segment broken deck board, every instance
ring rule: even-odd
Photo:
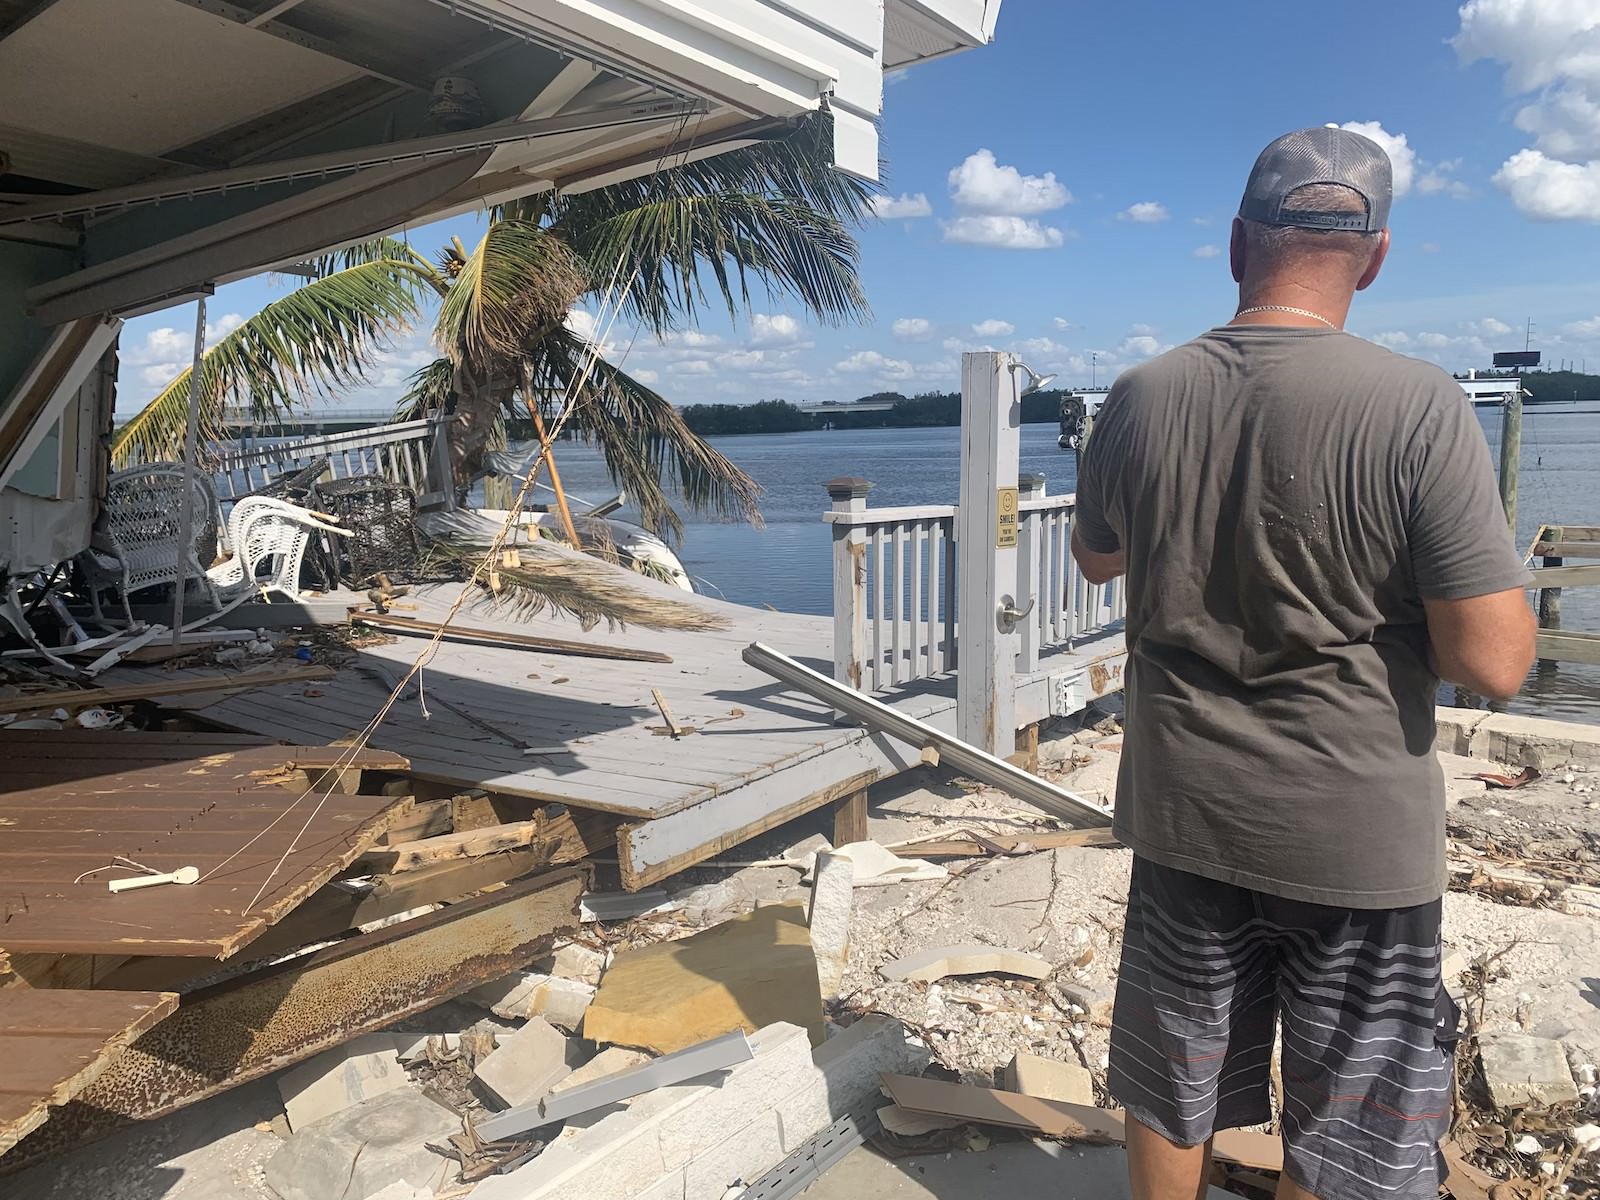
[[[36,992],[24,989],[0,990],[0,1076],[0,1156],[47,1119],[49,1107],[67,1104],[103,1072],[110,1058],[174,1010],[178,996],[170,993],[110,991]]]
[[[0,909],[0,955],[22,954],[230,956],[373,845],[409,799],[326,790],[334,780],[308,790],[305,768],[320,774],[347,761],[390,770],[403,769],[404,760],[390,753],[278,747],[250,738],[189,740],[174,735],[75,731],[0,734],[0,753],[15,744],[28,769],[0,776]],[[111,894],[107,881],[140,873],[126,866],[110,869],[118,857],[163,873],[190,865],[201,871],[201,882]]]
[[[819,668],[831,659],[832,621],[824,617],[763,611],[705,600],[730,621],[727,629],[701,632],[597,629],[583,635],[574,621],[547,613],[521,620],[479,606],[462,610],[461,622],[477,628],[554,637],[586,636],[601,643],[668,653],[673,664],[566,659],[538,651],[443,643],[422,676],[423,698],[442,697],[503,737],[436,704],[426,717],[414,692],[396,705],[370,743],[405,753],[417,780],[615,814],[634,824],[624,844],[646,852],[624,863],[632,886],[749,836],[780,810],[792,817],[840,797],[835,785],[869,771],[878,779],[919,763],[890,740],[836,720],[831,708],[768,678],[738,657],[753,638]],[[276,688],[223,697],[178,697],[173,703],[214,724],[297,740],[323,740],[365,727],[389,691],[362,663],[398,680],[424,647],[416,638],[363,648],[360,660],[307,696]],[[1047,718],[1058,696],[1070,692],[1089,699],[1117,686],[1124,647],[1116,630],[1042,655],[1040,671],[1019,683],[1016,712],[1024,723]],[[939,723],[954,707],[954,676],[943,676],[883,693],[882,698],[910,716]],[[457,589],[420,587],[412,596],[422,620],[442,620]],[[692,739],[656,736],[662,722],[653,691],[668,701],[676,723],[698,730]],[[142,669],[118,667],[113,674],[120,681]]]

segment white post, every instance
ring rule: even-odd
[[[963,741],[998,757],[1014,752],[1015,729],[1013,688],[1018,642],[1015,623],[1002,614],[1009,607],[1027,605],[1013,594],[1017,577],[1018,481],[1021,406],[1013,356],[998,352],[963,354],[962,448],[960,497],[957,521],[959,553],[958,624],[960,643],[957,677],[957,734]]]
[[[832,524],[833,551],[834,679],[857,690],[863,690],[863,667],[866,656],[866,593],[867,589],[866,534],[862,525]],[[867,508],[867,494],[874,485],[860,477],[839,477],[825,483],[834,513],[864,514]]]
[[[196,461],[198,453],[198,431],[205,346],[207,294],[203,292],[198,296],[183,456],[184,478],[183,504],[179,514],[179,532],[171,642],[174,648],[182,644],[189,556],[193,553],[194,535],[194,495],[196,483]]]
[[[1016,595],[1019,608],[1025,606],[1031,597],[1037,605],[1048,601],[1042,580],[1047,578],[1048,551],[1044,513],[1036,511],[1023,514],[1020,523],[1017,559]],[[1036,610],[1018,625],[1019,639],[1018,669],[1027,675],[1038,670],[1041,637],[1041,626]],[[1019,476],[1019,497],[1025,501],[1042,499],[1045,495],[1046,477],[1038,472]]]

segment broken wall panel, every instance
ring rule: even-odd
[[[586,869],[570,868],[552,872],[186,997],[177,1012],[138,1039],[59,1115],[0,1162],[0,1170],[11,1169],[109,1132],[131,1121],[157,1117],[302,1060],[513,971],[547,948],[557,932],[577,926],[579,899],[589,881]]]

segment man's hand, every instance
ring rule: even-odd
[[[1486,698],[1505,698],[1517,694],[1534,660],[1537,625],[1522,588],[1463,599],[1423,601],[1432,649],[1433,667],[1443,680],[1461,685]]]
[[[1086,579],[1096,585],[1107,583],[1125,574],[1127,569],[1125,550],[1120,550],[1110,553],[1097,553],[1084,546],[1075,527],[1071,542],[1072,553]]]

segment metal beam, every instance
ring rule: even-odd
[[[357,69],[367,74],[420,94],[431,94],[432,81],[410,76],[408,67],[395,64],[385,64],[363,56],[351,48],[318,36],[307,34],[287,23],[271,19],[272,12],[257,14],[225,0],[176,0],[193,8],[294,44]]]
[[[1091,801],[1048,782],[986,752],[823,675],[758,642],[745,648],[741,658],[749,665],[919,750],[936,749],[940,763],[1006,792],[1078,828],[1098,828],[1110,825],[1110,815]]]
[[[141,205],[320,177],[392,164],[493,149],[502,145],[559,135],[680,119],[703,110],[703,105],[672,100],[637,104],[618,109],[531,121],[519,121],[467,131],[436,135],[152,181],[0,210],[0,226],[98,213]]]
[[[573,867],[532,879],[188,996],[175,1013],[127,1048],[80,1096],[4,1158],[8,1169],[131,1123],[168,1113],[299,1061],[518,969],[548,946],[557,930],[574,927],[588,872]]]

